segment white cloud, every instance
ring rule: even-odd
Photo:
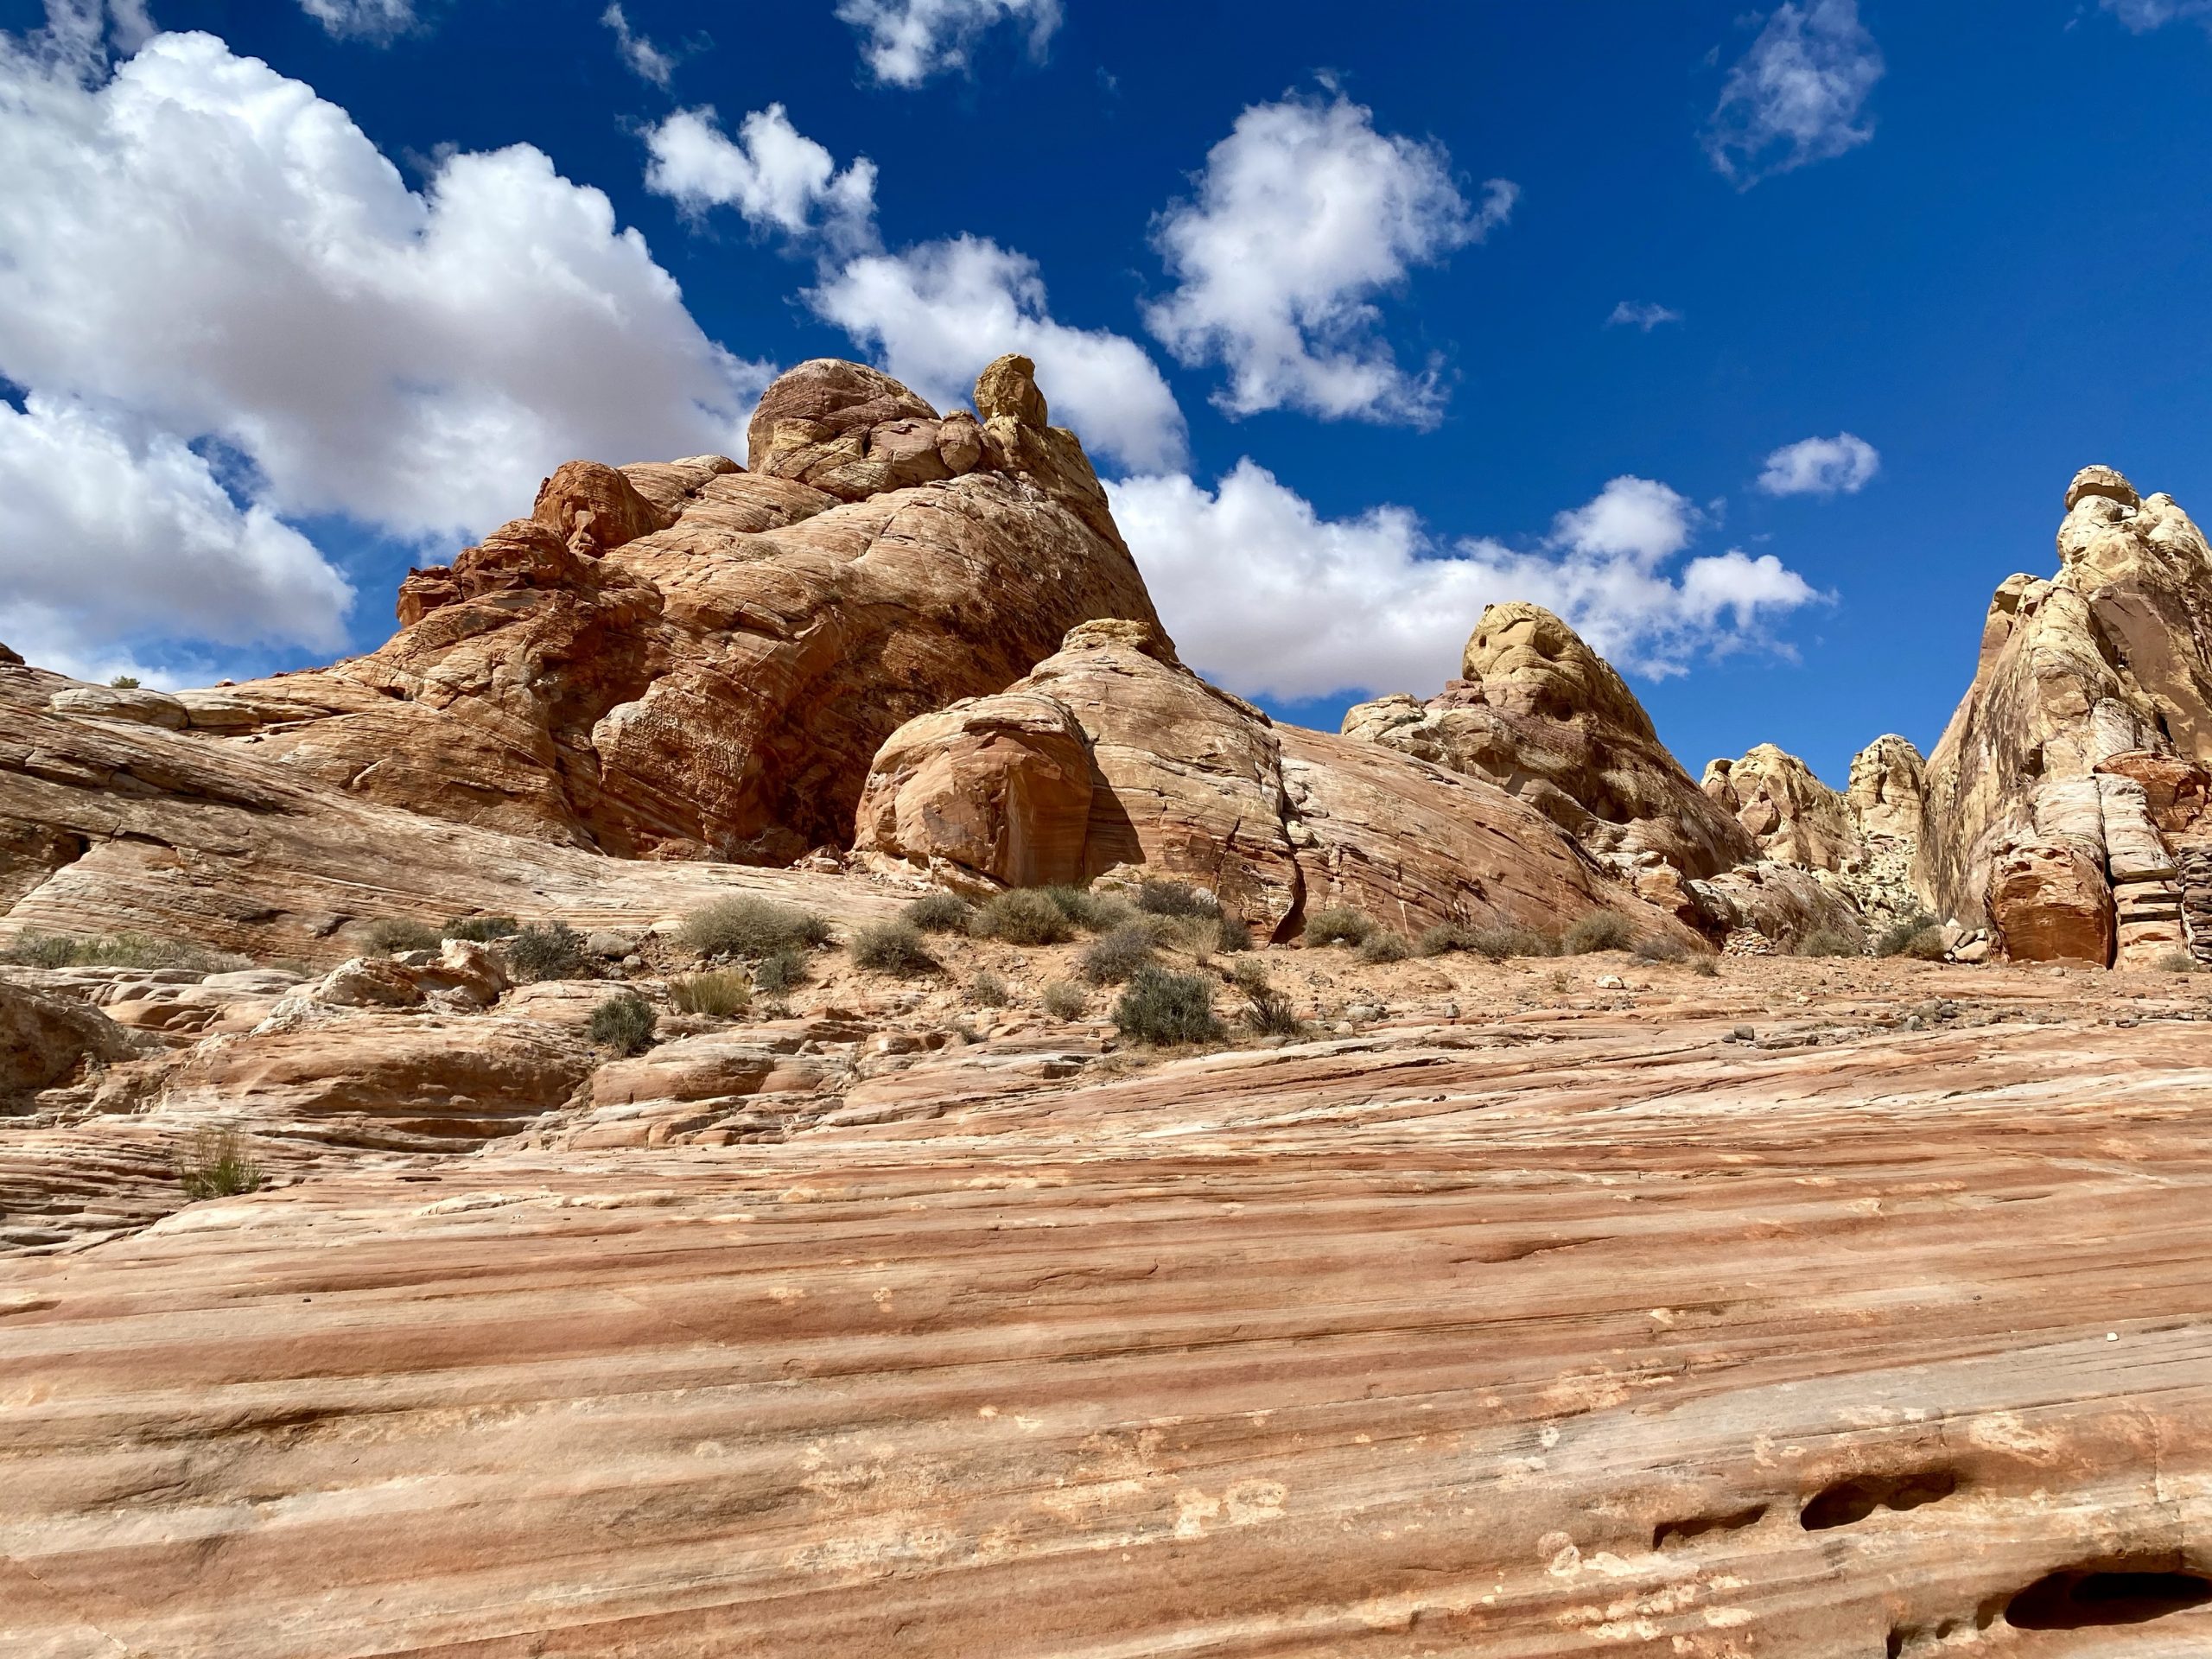
[[[1618,303],[1607,319],[1606,327],[1632,326],[1647,334],[1664,324],[1683,321],[1683,313],[1656,302],[1636,302],[1624,300]]]
[[[0,407],[0,639],[35,663],[101,677],[134,662],[117,655],[121,640],[183,637],[224,645],[285,644],[334,648],[344,643],[343,620],[354,597],[350,585],[302,536],[261,505],[237,505],[204,460],[169,434],[134,430],[129,419],[33,394],[22,410]]]
[[[2205,19],[2208,27],[2212,27],[2212,0],[2100,0],[2101,8],[2113,14],[2122,25],[2134,33],[2148,32],[2175,20],[2195,18]]]
[[[1178,287],[1146,309],[1147,325],[1181,364],[1224,363],[1230,378],[1215,401],[1234,416],[1288,406],[1321,416],[1429,424],[1436,418],[1443,396],[1434,368],[1412,374],[1400,367],[1379,330],[1375,296],[1403,283],[1412,265],[1433,263],[1506,221],[1519,193],[1508,181],[1491,180],[1479,208],[1464,200],[1442,147],[1376,131],[1370,111],[1340,96],[1295,97],[1247,108],[1209,155],[1193,200],[1174,203],[1154,222],[1154,242]]]
[[[528,506],[537,481],[563,458],[632,460],[733,448],[768,368],[741,362],[704,337],[637,232],[619,229],[607,196],[565,180],[531,146],[445,156],[423,192],[416,194],[344,111],[210,35],[159,35],[103,82],[80,80],[0,38],[0,375],[50,398],[120,410],[180,440],[219,439],[250,462],[254,500],[279,516],[340,513],[410,538],[479,533]]]
[[[669,84],[675,67],[675,59],[632,28],[620,3],[608,4],[601,19],[602,25],[611,29],[615,36],[618,53],[631,70],[646,81],[665,88]]]
[[[1857,0],[1787,0],[1771,14],[1745,55],[1731,69],[1707,135],[1707,150],[1715,168],[1743,189],[1777,174],[1843,154],[1872,137],[1872,125],[1863,115],[1865,102],[1885,70],[1880,52],[1858,16]]]
[[[835,16],[860,33],[861,57],[878,80],[908,88],[918,87],[935,73],[969,67],[970,52],[982,34],[1002,22],[1027,22],[1030,54],[1040,60],[1062,18],[1059,0],[839,0]]]
[[[830,273],[806,296],[816,311],[876,353],[884,369],[942,407],[967,400],[976,372],[1002,353],[1020,352],[1033,359],[1056,422],[1075,428],[1088,447],[1138,469],[1179,466],[1186,439],[1183,417],[1157,366],[1137,343],[1104,330],[1082,330],[1053,321],[1034,261],[987,239],[963,235],[893,254],[865,254]]]
[[[1612,480],[1590,504],[1560,515],[1538,546],[1519,551],[1487,537],[1440,544],[1409,510],[1383,505],[1352,519],[1330,519],[1248,458],[1209,492],[1185,475],[1138,477],[1109,486],[1113,509],[1181,653],[1201,671],[1243,695],[1295,700],[1349,691],[1432,690],[1457,672],[1463,645],[1485,603],[1529,600],[1557,611],[1601,653],[1649,674],[1681,672],[1690,655],[1750,644],[1770,620],[1815,601],[1815,590],[1770,554],[1752,559],[1737,550],[1691,560],[1672,576],[1666,567],[1688,544],[1702,520],[1688,501],[1662,483],[1628,476]]]
[[[712,107],[676,111],[645,135],[651,160],[645,180],[649,190],[674,198],[688,213],[701,213],[716,206],[734,207],[755,228],[773,229],[796,239],[819,236],[831,251],[855,252],[874,245],[874,163],[861,156],[840,171],[828,149],[797,131],[779,103],[743,117],[735,143],[721,131]]]
[[[1831,438],[1809,438],[1773,451],[1767,458],[1757,487],[1772,496],[1823,495],[1859,493],[1878,474],[1881,460],[1875,447],[1847,431]]]
[[[321,23],[332,36],[388,40],[411,26],[415,20],[412,0],[299,0],[302,10]]]

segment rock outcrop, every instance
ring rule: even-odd
[[[919,868],[957,885],[1088,880],[1123,866],[1204,886],[1266,938],[1294,938],[1309,909],[1348,903],[1410,933],[1442,922],[1506,922],[1551,929],[1594,909],[1618,908],[1665,932],[1669,924],[1610,879],[1558,824],[1498,787],[1363,741],[1287,728],[1190,672],[1153,624],[1118,619],[1075,627],[1058,651],[1002,695],[963,703],[902,727],[880,752],[858,814],[855,851]]]
[[[399,594],[400,633],[375,653],[321,670],[228,688],[206,716],[171,699],[143,714],[83,707],[70,711],[217,732],[362,799],[618,855],[780,863],[846,836],[870,759],[899,723],[1020,678],[1078,621],[1108,615],[1154,620],[1142,582],[1105,512],[1103,494],[1074,435],[1046,426],[1026,359],[1004,359],[985,373],[986,419],[942,418],[914,393],[871,370],[827,361],[803,364],[771,386],[751,427],[751,471],[720,456],[620,468],[571,461],[547,479],[531,517],[505,524],[444,568],[415,572]]]
[[[2204,769],[2212,764],[2212,556],[2199,529],[2168,495],[2141,498],[2118,472],[2094,466],[2073,480],[2058,540],[2060,570],[2049,581],[2017,574],[1999,587],[1985,624],[1976,677],[1927,766],[1926,819],[1915,880],[1947,912],[1990,924],[2012,956],[2142,965],[2198,943],[2188,925],[2182,860],[2206,845],[2212,829],[2197,813]]]
[[[119,1059],[130,1052],[128,1039],[111,1019],[96,1010],[0,982],[0,1106],[73,1077],[87,1064]]]

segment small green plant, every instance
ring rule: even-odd
[[[1225,1033],[1212,1011],[1211,988],[1204,979],[1149,968],[1140,970],[1128,983],[1115,1004],[1112,1019],[1125,1038],[1150,1046],[1168,1046],[1217,1040]]]
[[[984,971],[976,975],[970,983],[969,997],[977,1006],[993,1008],[1004,1008],[1013,1002],[1012,992],[1003,979],[994,972]]]
[[[1133,913],[1132,906],[1119,895],[1094,893],[1086,889],[1067,885],[1056,885],[1036,890],[1048,896],[1071,923],[1088,931],[1103,931],[1128,921]]]
[[[969,901],[950,892],[933,892],[916,899],[906,907],[904,919],[920,931],[933,933],[964,931],[969,926],[976,908]]]
[[[1807,934],[1798,943],[1795,954],[1803,957],[1825,958],[1858,957],[1862,954],[1862,948],[1858,940],[1839,929],[1821,928]]]
[[[782,950],[808,948],[822,944],[830,938],[830,926],[823,917],[799,907],[762,899],[741,897],[715,900],[687,916],[677,937],[682,947],[703,958],[734,957],[756,962]]]
[[[995,894],[978,909],[970,925],[970,931],[978,937],[1017,945],[1039,946],[1063,944],[1074,937],[1075,925],[1049,889],[1014,889]]]
[[[1874,944],[1874,954],[1883,957],[1903,956],[1922,959],[1939,959],[1944,953],[1940,925],[1924,912],[1916,912],[1899,918],[1881,933]]]
[[[731,1019],[747,1011],[751,1001],[751,987],[744,974],[728,971],[710,971],[674,980],[670,986],[671,1006],[678,1013]]]
[[[1633,931],[1626,919],[1615,912],[1601,910],[1586,913],[1569,928],[1562,942],[1565,953],[1576,956],[1627,950],[1633,942]]]
[[[1075,983],[1063,981],[1048,985],[1042,995],[1042,1005],[1046,1012],[1055,1020],[1068,1021],[1082,1017],[1088,1007],[1088,996],[1084,988]]]
[[[72,966],[76,963],[80,941],[67,937],[28,931],[19,934],[0,949],[0,960],[11,964],[51,969]]]
[[[1099,936],[1084,949],[1078,962],[1078,970],[1086,981],[1096,986],[1123,983],[1154,962],[1154,939],[1151,930],[1141,923],[1125,924]]]
[[[1248,1001],[1242,1018],[1255,1035],[1293,1037],[1304,1034],[1306,1027],[1297,1017],[1289,998],[1272,987],[1264,964],[1254,957],[1240,960],[1231,969],[1230,981]]]
[[[194,944],[133,933],[99,938],[75,938],[25,931],[0,950],[0,963],[54,969],[74,966],[116,966],[133,968],[175,968],[206,972],[250,965],[249,959],[227,953],[212,952]]]
[[[379,919],[370,924],[365,931],[366,942],[372,951],[382,954],[438,949],[442,942],[438,931],[413,919],[392,918]]]
[[[1215,918],[1224,914],[1218,900],[1185,882],[1154,879],[1142,881],[1134,899],[1137,909],[1147,914],[1168,917]]]
[[[651,1005],[635,993],[624,993],[599,1002],[588,1017],[587,1030],[591,1040],[626,1057],[640,1053],[652,1044],[657,1024],[657,1014]]]
[[[1362,961],[1372,964],[1381,964],[1405,961],[1414,954],[1414,947],[1402,934],[1391,930],[1379,930],[1371,933],[1359,945],[1359,957]]]
[[[561,920],[523,927],[500,943],[500,953],[515,976],[524,982],[540,982],[582,976],[587,963],[583,936]]]
[[[489,944],[512,938],[520,931],[520,924],[512,917],[490,916],[456,918],[448,920],[439,931],[444,938]]]
[[[195,1132],[190,1147],[176,1160],[175,1173],[188,1202],[235,1196],[256,1191],[264,1181],[264,1173],[237,1129],[205,1126]]]
[[[1304,934],[1304,942],[1310,946],[1346,945],[1358,946],[1377,930],[1376,923],[1363,912],[1350,906],[1332,906],[1318,910],[1308,918]]]
[[[912,922],[899,919],[862,927],[853,935],[848,951],[855,965],[865,970],[911,978],[942,971],[941,965],[929,951],[920,931]]]
[[[141,680],[137,677],[127,674],[117,674],[108,683],[111,689],[130,690],[140,689]]]
[[[808,977],[806,958],[801,950],[794,946],[786,946],[771,951],[753,966],[754,988],[763,995],[778,997],[805,983]]]

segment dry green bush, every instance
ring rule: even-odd
[[[606,999],[595,1007],[588,1019],[587,1032],[592,1041],[625,1057],[641,1053],[652,1044],[658,1016],[651,1005],[635,993],[626,993]]]
[[[512,917],[482,917],[456,918],[448,920],[440,931],[443,938],[490,944],[511,938],[520,931],[520,924]]]
[[[1839,929],[1822,928],[1815,930],[1799,941],[1795,954],[1802,957],[1823,958],[1856,957],[1863,954],[1861,944],[1850,935]]]
[[[524,927],[499,943],[499,951],[515,977],[527,982],[582,977],[588,963],[582,935],[561,920]]]
[[[1219,1040],[1225,1033],[1212,1011],[1211,988],[1204,979],[1151,968],[1140,970],[1128,982],[1116,1002],[1112,1018],[1125,1039],[1155,1046],[1171,1046]]]
[[[1304,942],[1310,946],[1359,945],[1377,930],[1373,919],[1354,907],[1332,905],[1317,911],[1308,918],[1304,933]]]
[[[969,1000],[979,1007],[1003,1009],[1013,1002],[1012,990],[999,975],[987,970],[977,974],[971,982],[969,992]]]
[[[1561,943],[1565,954],[1576,956],[1628,950],[1633,942],[1633,930],[1626,918],[1613,912],[1602,910],[1586,913],[1569,928]]]
[[[741,973],[716,970],[679,978],[670,982],[671,1006],[678,1013],[732,1019],[746,1012],[751,1004],[752,988],[747,978]]]
[[[906,908],[905,919],[920,931],[933,933],[965,931],[975,913],[975,906],[963,898],[950,892],[936,892],[918,898]]]
[[[379,954],[440,949],[443,938],[437,930],[411,918],[381,918],[370,924],[365,932],[370,949]]]
[[[231,1128],[204,1127],[196,1131],[190,1147],[176,1160],[175,1173],[189,1202],[238,1195],[255,1191],[263,1184],[264,1174],[239,1132]]]
[[[1414,954],[1414,947],[1402,934],[1391,930],[1379,930],[1371,933],[1360,944],[1358,953],[1362,961],[1372,964],[1381,964],[1405,961]]]
[[[1152,930],[1141,923],[1128,923],[1102,934],[1085,947],[1078,961],[1078,971],[1090,984],[1099,986],[1124,983],[1140,970],[1154,963],[1155,940]]]
[[[1054,1019],[1065,1021],[1080,1018],[1087,1009],[1089,997],[1082,987],[1069,982],[1057,982],[1046,988],[1042,996],[1042,1005],[1046,1012]]]
[[[848,950],[855,966],[869,971],[910,978],[941,972],[941,963],[931,954],[918,927],[904,918],[862,927],[854,934]]]
[[[779,996],[805,983],[808,977],[806,957],[796,946],[785,946],[772,950],[753,966],[754,988],[765,996]]]
[[[977,910],[969,925],[974,936],[1016,945],[1040,946],[1061,944],[1073,938],[1076,925],[1049,889],[1014,889],[995,894]],[[1077,897],[1088,899],[1089,895],[1077,893]]]
[[[794,906],[755,898],[741,897],[716,900],[691,913],[683,923],[677,939],[683,948],[705,958],[732,957],[756,961],[786,949],[804,949],[824,944],[831,935],[829,922],[818,914]]]

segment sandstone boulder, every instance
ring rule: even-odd
[[[2171,947],[2184,901],[2171,837],[2187,836],[2197,769],[2212,763],[2212,555],[2197,527],[2168,495],[2140,497],[2123,476],[2103,467],[2085,469],[2069,487],[2056,576],[2014,575],[1999,587],[1986,620],[1978,674],[1927,765],[1925,823],[1914,880],[1944,912],[1993,926],[2010,955],[2108,960],[2120,935],[2114,892],[2124,887],[2139,925],[2131,931],[2131,960]],[[2158,780],[2133,791],[2100,788],[2096,778],[2126,779],[2132,771]]]
[[[0,643],[0,667],[22,666],[24,663],[23,658],[3,643]]]
[[[130,1051],[123,1032],[106,1015],[80,1003],[41,995],[0,980],[0,1103],[67,1081],[87,1062],[121,1058]]]
[[[618,855],[779,863],[849,836],[868,762],[904,721],[1005,689],[1090,617],[1154,618],[1143,583],[1105,510],[1103,493],[1072,434],[1025,423],[1042,408],[1010,362],[995,368],[989,422],[943,421],[906,387],[855,364],[805,363],[771,386],[751,427],[753,472],[717,457],[619,470],[572,462],[548,480],[534,517],[502,526],[445,568],[414,573],[402,588],[400,634],[369,657],[227,690],[231,703],[266,717],[220,728],[303,774],[369,800]]]
[[[1356,706],[1344,717],[1342,732],[1505,788],[1576,836],[1592,853],[1629,860],[1653,851],[1688,877],[1707,877],[1756,856],[1753,840],[1726,808],[1707,797],[1659,741],[1648,715],[1620,676],[1554,613],[1533,604],[1510,603],[1487,607],[1465,649],[1462,678],[1425,703],[1402,695]]]
[[[183,729],[190,721],[185,705],[175,696],[152,689],[84,686],[55,692],[48,702],[54,712],[81,717],[143,723],[173,729]]]

